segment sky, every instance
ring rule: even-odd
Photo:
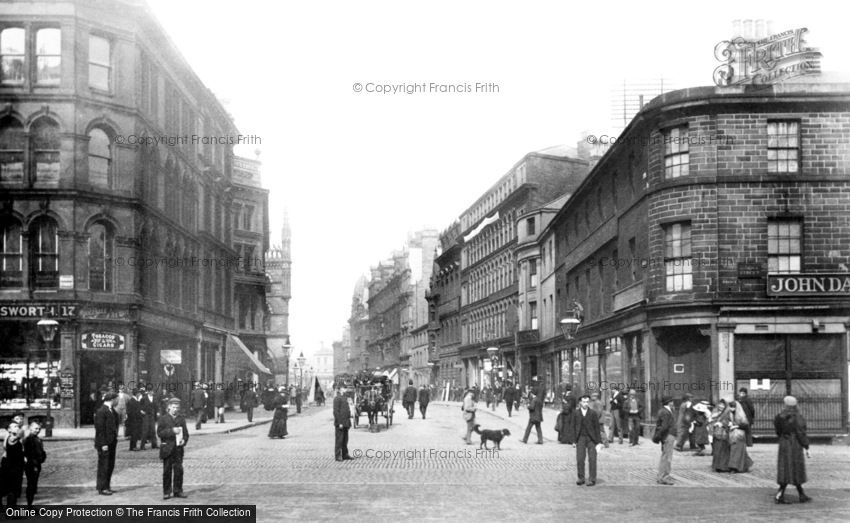
[[[772,21],[772,32],[808,27],[807,43],[823,52],[823,70],[845,70],[850,62],[850,47],[844,37],[846,22],[832,11],[835,6],[813,2],[707,2],[703,3],[519,1],[486,0],[410,2],[388,1],[148,0],[153,12],[201,80],[226,104],[242,134],[258,136],[263,143],[237,152],[251,157],[259,149],[264,186],[270,189],[271,243],[279,243],[285,207],[291,220],[293,257],[290,332],[295,350],[310,354],[340,338],[349,315],[353,289],[358,278],[405,243],[409,233],[426,228],[444,230],[527,153],[562,144],[573,145],[588,135],[616,134],[614,90],[628,84],[663,81],[678,88],[713,84],[714,45],[730,36],[734,19],[763,19]],[[462,86],[454,92],[428,92],[431,84]],[[374,92],[382,85],[401,85],[395,94]],[[424,82],[427,91],[408,94],[404,91]],[[476,82],[488,86],[475,93]]]

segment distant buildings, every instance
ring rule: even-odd
[[[267,300],[269,319],[269,331],[267,337],[267,349],[274,362],[276,384],[282,384],[287,382],[288,370],[296,355],[291,354],[288,362],[284,353],[284,346],[289,346],[291,342],[289,328],[289,302],[291,298],[291,268],[292,264],[291,241],[291,233],[288,215],[284,209],[284,220],[279,244],[273,245],[266,256]]]

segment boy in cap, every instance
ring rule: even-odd
[[[161,441],[160,450],[160,457],[163,461],[163,499],[166,500],[172,497],[183,498],[188,497],[183,492],[183,465],[184,449],[189,437],[185,420],[179,413],[181,402],[179,398],[171,398],[167,404],[167,412],[159,417],[157,424],[157,433]]]

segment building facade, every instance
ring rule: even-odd
[[[265,273],[267,285],[267,305],[270,318],[266,344],[268,352],[274,365],[274,379],[277,384],[287,383],[288,370],[295,355],[290,354],[288,361],[283,347],[289,347],[292,352],[289,325],[289,303],[292,297],[291,286],[292,267],[291,248],[291,230],[287,212],[284,208],[284,219],[281,234],[281,244],[273,246],[266,255],[266,266]]]
[[[459,222],[455,222],[440,234],[438,251],[435,256],[429,291],[426,296],[429,307],[429,361],[434,367],[433,374],[435,385],[439,387],[441,397],[451,397],[452,390],[456,395],[461,381],[461,363],[458,351],[461,344],[461,323],[460,318],[461,288],[461,251],[463,246]]]
[[[18,2],[5,4],[0,20],[2,74],[0,85],[0,166],[2,259],[0,265],[0,387],[3,411],[24,408],[29,416],[37,416],[48,400],[46,352],[41,349],[34,326],[41,317],[51,315],[60,322],[49,370],[56,426],[89,425],[99,389],[124,382],[130,389],[140,383],[171,389],[185,398],[193,380],[224,382],[226,345],[235,331],[233,261],[238,257],[232,243],[234,186],[232,144],[214,137],[235,137],[239,134],[231,118],[194,73],[142,2],[81,0],[70,2]]]
[[[747,387],[756,408],[755,432],[767,434],[786,394],[796,395],[811,433],[829,434],[847,431],[848,410],[848,328],[850,317],[850,185],[847,177],[850,164],[850,85],[788,82],[758,89],[710,87],[679,90],[659,96],[641,110],[544,231],[541,246],[555,239],[556,298],[554,320],[568,315],[571,301],[580,303],[584,318],[573,340],[558,340],[549,351],[561,361],[559,379],[582,390],[601,389],[606,397],[612,383],[623,383],[642,391],[648,417],[659,406],[661,395],[691,393],[700,398],[716,400],[733,396],[738,388]]]

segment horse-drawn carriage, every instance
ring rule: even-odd
[[[383,416],[387,429],[392,425],[394,406],[394,399],[391,382],[386,375],[373,375],[355,380],[355,392],[353,418],[353,424],[355,428],[359,426],[359,419],[361,414],[366,413],[368,420],[368,426],[370,430],[378,430],[378,421],[379,415]]]

